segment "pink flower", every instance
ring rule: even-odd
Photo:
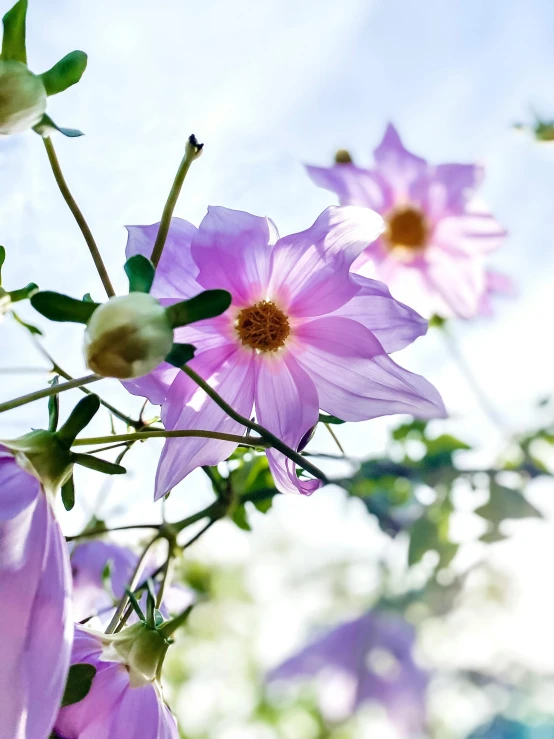
[[[427,324],[417,313],[393,299],[384,284],[349,272],[354,259],[382,232],[383,220],[369,209],[330,207],[306,231],[280,238],[272,220],[213,206],[198,228],[174,218],[151,293],[166,303],[176,302],[210,288],[223,288],[232,294],[232,305],[222,316],[176,329],[176,341],[195,344],[198,352],[189,365],[244,417],[254,413],[257,421],[295,449],[306,432],[317,423],[320,408],[347,421],[359,421],[393,413],[409,413],[425,418],[445,415],[439,392],[424,379],[398,366],[387,354],[402,348],[426,332]],[[164,363],[148,376],[125,384],[132,391],[162,405],[162,419],[167,429],[202,429],[239,434],[245,429],[226,415],[186,374]],[[229,457],[236,445],[227,441],[199,439],[167,439],[157,472],[156,495],[158,499],[199,465],[214,465]],[[284,492],[312,493],[321,482],[298,477],[293,463],[273,449],[266,452],[277,487]],[[127,256],[151,253],[158,225],[129,228]]]
[[[146,625],[136,624],[116,635],[105,635],[76,625],[71,664],[90,664],[96,669],[89,692],[83,699],[60,710],[55,727],[56,735],[61,739],[173,739],[178,739],[179,735],[175,720],[163,700],[157,674],[151,674],[151,666],[158,667],[158,646],[156,637],[150,637]]]
[[[62,698],[68,669],[73,633],[71,614],[71,577],[66,543],[55,518],[47,495],[37,477],[21,468],[11,452],[0,445],[0,601],[2,609],[0,636],[0,735],[12,739],[48,739]]]
[[[454,316],[469,318],[476,316],[487,293],[489,276],[485,268],[484,257],[501,244],[506,234],[491,215],[474,201],[474,193],[482,181],[484,172],[482,166],[466,164],[445,164],[434,166],[405,149],[395,128],[390,123],[381,143],[374,152],[375,166],[371,169],[360,168],[351,163],[341,163],[329,168],[307,166],[308,173],[316,184],[336,193],[341,204],[364,206],[380,213],[386,222],[382,236],[368,247],[354,265],[353,270],[376,278],[388,284],[395,295],[428,317],[434,314],[447,318]]]

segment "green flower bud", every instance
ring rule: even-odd
[[[25,131],[33,127],[41,120],[46,109],[47,96],[43,81],[31,72],[24,63],[16,61],[0,60],[0,135],[8,135]]]
[[[127,379],[139,377],[148,373],[160,364],[170,352],[173,344],[173,330],[167,317],[165,309],[155,298],[145,293],[133,292],[128,295],[112,298],[106,303],[99,306],[92,314],[85,333],[85,354],[88,367],[99,375],[121,379]]]
[[[106,634],[98,635],[104,645],[104,657],[108,660],[118,661],[126,665],[129,673],[131,687],[138,687],[153,682],[160,677],[162,665],[168,648],[172,642],[162,635],[160,631],[143,622],[139,622],[117,634]]]
[[[44,430],[36,430],[14,440],[0,440],[0,444],[12,452],[19,466],[40,481],[45,491],[53,496],[71,476],[73,468],[73,460],[69,449],[60,442],[54,433]]]

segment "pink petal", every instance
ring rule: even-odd
[[[390,353],[402,349],[427,331],[427,321],[409,307],[394,299],[385,285],[381,282],[358,275],[353,274],[352,279],[361,287],[356,296],[343,306],[336,310],[331,315],[353,319],[371,331],[386,352]]]
[[[425,175],[429,165],[425,160],[407,151],[404,147],[397,131],[393,125],[389,123],[382,141],[374,152],[374,157],[379,174],[391,184],[397,197],[407,197],[410,188],[417,179]]]
[[[199,268],[198,281],[206,289],[224,289],[229,291],[233,297],[233,303],[239,307],[255,303],[264,298],[269,278],[269,267],[271,252],[278,234],[274,225],[269,219],[221,207],[210,207],[192,242],[192,255]]]
[[[304,323],[297,331],[298,344],[303,348],[297,356],[299,364],[309,373],[318,391],[320,408],[347,421],[359,421],[390,414],[407,413],[423,418],[443,417],[446,413],[438,391],[426,380],[400,367],[391,360],[373,334],[365,327],[351,319],[339,317],[327,317]]]
[[[258,422],[277,436],[289,446],[296,450],[303,436],[317,423],[319,407],[317,393],[313,382],[290,353],[287,357],[257,356],[257,372],[255,409]],[[282,492],[310,494],[322,485],[318,480],[298,478],[295,464],[281,453],[271,449],[266,452],[276,486]]]
[[[485,273],[481,260],[473,258],[456,258],[446,253],[440,254],[438,250],[433,253],[433,261],[427,264],[425,272],[430,283],[456,316],[468,319],[474,317],[478,312],[482,297],[485,291]]]
[[[446,250],[452,254],[461,254],[471,256],[477,256],[491,252],[502,244],[507,234],[489,213],[467,213],[460,216],[454,216],[441,219],[436,225],[432,237],[432,243]]]
[[[223,347],[207,351],[196,357],[190,364],[237,412],[248,417],[252,410],[254,394],[254,383],[253,352],[229,344]],[[242,425],[234,421],[185,374],[181,371],[176,377],[169,391],[162,409],[162,419],[167,429],[201,429],[241,435],[245,430]],[[156,479],[156,499],[160,498],[198,466],[215,465],[227,458],[236,447],[235,443],[222,440],[190,437],[167,439],[159,462]]]
[[[307,172],[316,185],[336,193],[341,205],[350,205],[368,207],[380,213],[386,212],[392,205],[392,196],[386,182],[378,173],[357,167],[351,164],[339,164],[328,168],[306,165]]]
[[[196,280],[198,269],[191,256],[191,244],[193,237],[197,230],[192,224],[179,218],[172,218],[161,259],[157,268],[154,282],[152,288],[152,294],[159,298],[190,298],[202,291]],[[147,226],[127,226],[128,238],[126,250],[126,258],[140,254],[150,259],[159,227],[159,223]]]
[[[358,288],[350,279],[349,270],[356,257],[383,231],[384,225],[380,216],[369,209],[352,206],[343,207],[331,206],[324,211],[310,228],[305,231],[281,238],[275,246],[272,257],[269,295],[285,306],[291,316],[315,316],[327,313],[338,308],[357,294]]]

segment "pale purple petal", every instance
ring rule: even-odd
[[[406,196],[409,192],[410,188],[418,179],[426,174],[429,165],[425,160],[411,153],[405,149],[396,128],[390,123],[385,132],[384,138],[374,152],[374,157],[379,174],[386,179],[394,190],[397,197]]]
[[[343,306],[336,310],[331,315],[350,318],[360,323],[372,332],[387,353],[398,351],[426,333],[428,324],[426,320],[408,306],[394,299],[384,283],[358,275],[352,274],[352,278],[360,288],[356,296]]]
[[[192,256],[199,268],[198,281],[205,289],[224,289],[229,291],[233,298],[233,305],[241,307],[258,302],[264,298],[269,278],[269,267],[271,252],[278,235],[275,226],[269,219],[221,207],[210,207],[199,228],[192,242]]]
[[[398,413],[408,413],[421,418],[444,417],[445,411],[443,403],[438,392],[427,380],[400,367],[386,354],[376,337],[365,327],[350,319],[338,317],[326,317],[305,323],[297,329],[298,340],[303,349],[297,356],[298,361],[311,377],[317,389],[320,408],[346,421],[360,421],[380,416]]]
[[[193,237],[197,230],[192,224],[179,218],[172,218],[161,259],[156,270],[155,277],[151,293],[159,298],[175,298],[184,299],[192,297],[202,291],[196,280],[198,269],[191,257],[191,244]],[[126,258],[140,254],[150,259],[159,227],[158,223],[147,226],[127,226],[128,238],[126,250]]]
[[[470,164],[452,164],[440,164],[433,168],[432,181],[432,186],[428,191],[428,198],[425,203],[425,209],[427,213],[431,214],[440,210],[445,214],[462,214],[476,191],[482,183],[484,178],[484,169],[482,165]]]
[[[113,717],[110,736],[105,739],[135,739],[139,737],[143,739],[179,739],[179,734],[175,720],[168,709],[162,704],[162,699],[154,685],[150,684],[140,688],[131,688],[125,691],[118,705]]]
[[[392,205],[392,195],[386,181],[376,172],[360,168],[352,164],[338,164],[328,168],[306,165],[307,172],[316,185],[336,193],[338,197],[340,205],[350,205],[368,207],[380,213],[386,212]]]
[[[369,209],[352,206],[342,207],[331,206],[324,211],[308,230],[279,239],[275,247],[272,256],[269,296],[285,306],[291,316],[316,316],[328,313],[338,308],[357,294],[358,288],[350,279],[349,270],[356,257],[382,232],[384,226],[381,217]]]
[[[481,299],[479,307],[479,315],[490,318],[493,314],[493,308],[492,297],[496,294],[506,297],[514,298],[517,294],[517,290],[515,282],[509,276],[493,271],[488,271],[485,276],[486,287]]]
[[[121,383],[131,394],[148,399],[150,403],[161,406],[171,385],[179,371],[179,369],[163,361],[156,369],[144,376],[130,380]]]
[[[467,213],[463,215],[443,218],[435,226],[432,237],[432,244],[446,250],[454,255],[480,256],[496,249],[502,244],[506,236],[506,232],[489,213]]]
[[[316,389],[311,379],[299,365],[290,353],[285,359],[271,356],[257,356],[256,400],[255,404],[257,421],[296,451],[303,436],[317,423],[319,407]],[[322,485],[319,480],[309,480],[297,477],[295,464],[281,453],[271,449],[266,451],[276,487],[282,492],[310,494]]]
[[[428,263],[425,270],[428,280],[436,291],[451,309],[454,315],[468,319],[477,315],[485,289],[485,273],[480,260],[472,259],[467,257],[455,258],[447,254],[441,254],[437,249],[433,254],[433,261]]]
[[[254,352],[229,344],[223,347],[207,351],[194,358],[189,365],[200,375],[239,413],[248,417],[252,410],[254,394]],[[167,429],[202,429],[240,435],[246,431],[242,425],[233,420],[186,375],[182,372],[175,378],[162,409],[162,419]],[[237,446],[233,442],[202,438],[175,438],[166,440],[158,468],[156,480],[156,499],[162,496],[197,467],[203,465],[215,465],[228,457]]]
[[[0,459],[0,602],[7,608],[0,635],[0,711],[2,730],[6,735],[15,739],[48,739],[63,692],[69,661],[72,637],[70,606],[71,583],[66,545],[45,495],[37,479],[20,468],[12,457],[2,448]],[[27,505],[15,509],[12,494],[15,489]]]

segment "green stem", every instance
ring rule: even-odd
[[[209,438],[222,440],[240,444],[248,443],[248,438],[243,436],[202,430],[161,430],[142,431],[116,435],[112,435],[77,439],[72,446],[86,446],[91,445],[106,444],[111,441],[115,443],[119,442],[134,441],[150,438],[170,438],[193,437]],[[266,448],[271,446],[271,444],[261,439],[252,439],[249,446]]]
[[[170,225],[171,219],[185,178],[192,163],[199,155],[202,149],[203,144],[198,144],[194,135],[191,135],[187,143],[184,156],[180,164],[165,205],[155,242],[151,256],[151,261],[156,268],[161,257],[165,244]]]
[[[7,402],[0,404],[0,413],[19,407],[31,402],[55,395],[68,390],[81,387],[101,379],[99,375],[92,374],[80,378],[74,379],[65,383],[60,384],[19,397]]]
[[[236,411],[199,375],[187,365],[183,365],[181,368],[193,381],[200,386],[212,400],[234,420],[249,429],[256,432],[261,438],[266,440],[268,446],[275,448],[302,468],[327,484],[327,478],[321,470],[307,460],[303,456],[287,445],[272,433],[262,426],[241,415]],[[241,437],[242,444],[249,438],[247,437]]]
[[[76,221],[88,246],[91,255],[108,297],[113,297],[115,292],[104,264],[98,248],[91,231],[83,215],[69,189],[62,172],[52,141],[51,137],[45,137],[43,140],[51,167],[56,181],[61,193]]]

